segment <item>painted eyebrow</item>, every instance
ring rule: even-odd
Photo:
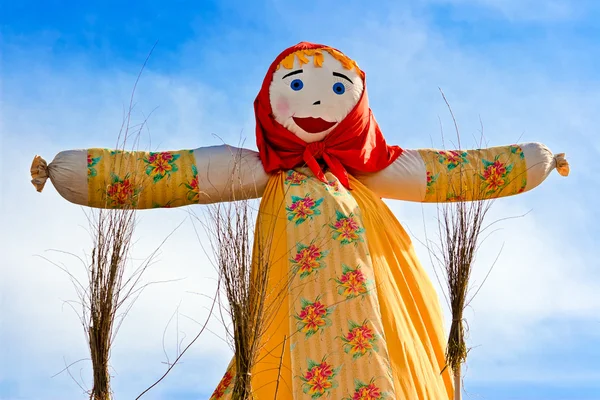
[[[335,72],[333,72],[333,76],[339,77],[347,80],[351,83],[353,84],[352,80],[347,76],[341,73]]]
[[[282,79],[284,79],[290,76],[298,74],[303,73],[303,70],[301,69],[294,71],[287,74],[282,77]]]

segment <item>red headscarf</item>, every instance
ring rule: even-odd
[[[366,86],[361,97],[356,105],[344,119],[320,142],[307,143],[288,130],[274,119],[270,102],[269,89],[275,71],[282,60],[287,56],[299,50],[326,49],[331,47],[306,42],[302,42],[283,51],[270,66],[254,104],[256,120],[256,129],[257,145],[262,163],[266,172],[270,173],[282,169],[289,169],[306,164],[320,181],[326,182],[325,176],[317,160],[321,158],[345,187],[349,189],[349,181],[346,169],[358,172],[378,172],[393,163],[403,151],[399,146],[388,146],[369,107]]]

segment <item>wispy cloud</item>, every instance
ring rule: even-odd
[[[547,1],[533,0],[426,0],[426,2],[438,5],[448,5],[455,8],[459,15],[465,16],[465,14],[472,16],[482,13],[488,17],[506,19],[519,22],[559,22],[576,20],[585,16],[586,12],[593,3],[585,0],[580,2],[574,2],[566,0],[551,0]]]

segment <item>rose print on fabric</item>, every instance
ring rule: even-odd
[[[88,177],[93,177],[97,176],[97,171],[94,167],[98,164],[102,157],[101,156],[93,158],[92,155],[88,153],[87,158]]]
[[[199,192],[200,194],[199,184],[198,171],[196,165],[192,165],[191,170],[192,168],[192,179],[188,182],[183,184],[188,190],[186,196],[188,201],[196,203],[200,202],[199,201]]]
[[[343,342],[343,348],[345,353],[351,355],[354,361],[355,360],[365,355],[380,351],[377,345],[378,336],[370,326],[366,319],[361,325],[353,321],[348,321],[348,332],[344,334],[341,338]]]
[[[364,228],[360,227],[355,216],[351,213],[347,216],[338,210],[336,210],[336,223],[330,224],[330,228],[333,230],[332,237],[343,245],[351,244],[359,242],[363,242],[362,234],[365,232]]]
[[[426,194],[429,194],[433,192],[433,185],[438,182],[437,181],[439,176],[439,173],[438,173],[434,175],[431,171],[427,171],[426,176],[427,181],[426,188]]]
[[[318,208],[323,201],[323,198],[316,200],[312,198],[308,193],[304,197],[292,196],[291,195],[292,203],[290,206],[286,207],[288,214],[288,220],[294,222],[298,225],[304,222],[308,219],[312,219],[314,216],[322,214]]]
[[[368,295],[368,287],[371,283],[371,281],[367,280],[365,275],[361,270],[359,265],[354,269],[342,263],[342,275],[335,279],[338,290],[338,294],[343,296],[347,299],[351,299],[356,297]]]
[[[467,157],[468,153],[463,151],[456,151],[437,151],[436,154],[437,154],[439,163],[440,163],[446,166],[448,171],[452,170],[460,165],[469,163]]]
[[[330,395],[330,391],[338,387],[338,383],[335,379],[342,367],[340,366],[336,368],[327,362],[325,356],[321,362],[316,362],[310,359],[307,360],[308,367],[307,371],[301,374],[300,378],[303,383],[302,385],[303,393],[310,395],[311,399],[316,399]]]
[[[351,396],[345,397],[341,400],[382,400],[388,397],[387,393],[381,391],[380,388],[375,385],[375,377],[369,383],[365,383],[359,380],[355,379],[355,391]]]
[[[494,159],[494,161],[489,161],[482,158],[482,162],[484,167],[483,172],[478,175],[482,181],[483,188],[486,192],[485,195],[491,195],[502,189],[510,183],[507,177],[513,169],[513,165],[501,162],[499,159],[500,155],[497,155]]]
[[[232,383],[234,379],[234,375],[232,371],[228,370],[227,372],[219,383],[217,387],[211,396],[209,400],[218,400],[222,399],[225,395],[230,393],[233,388]]]
[[[125,175],[124,179],[120,179],[114,172],[111,176],[112,177],[111,182],[107,187],[105,194],[106,194],[106,199],[109,207],[121,207],[126,205],[131,207],[135,207],[137,203],[139,193],[141,192],[141,188],[133,182],[129,174]]]
[[[332,325],[332,321],[328,317],[333,311],[334,307],[326,307],[320,300],[320,296],[318,296],[313,303],[303,298],[300,300],[302,309],[298,314],[294,316],[297,321],[298,330],[304,333],[306,338],[309,338],[315,334]]]
[[[173,154],[170,152],[150,152],[148,157],[142,159],[146,164],[146,174],[152,178],[154,183],[156,183],[165,177],[170,175],[170,174],[178,171],[178,168],[175,162],[180,156],[180,154]]]
[[[300,173],[293,170],[289,170],[291,171],[288,171],[285,180],[285,184],[291,186],[300,186],[306,182],[307,177],[304,175]]]
[[[314,272],[316,272],[327,265],[322,261],[329,251],[322,251],[316,244],[312,243],[307,246],[301,243],[296,243],[296,255],[290,260],[293,266],[299,275],[301,280],[309,276]]]

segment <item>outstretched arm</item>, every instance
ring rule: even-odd
[[[554,154],[542,143],[524,143],[517,145],[490,147],[486,149],[445,151],[432,149],[406,150],[395,162],[385,169],[376,173],[356,175],[359,180],[382,198],[422,202],[447,202],[463,200],[467,201],[510,196],[528,191],[538,186],[555,168],[563,177],[569,174],[569,166],[563,154]]]
[[[123,151],[95,148],[60,152],[49,165],[40,157],[36,155],[31,168],[32,182],[40,193],[48,177],[61,196],[73,203],[98,208],[116,208],[129,207],[140,209],[171,207],[255,198],[261,197],[268,179],[256,152],[225,145],[186,150],[157,152]]]

